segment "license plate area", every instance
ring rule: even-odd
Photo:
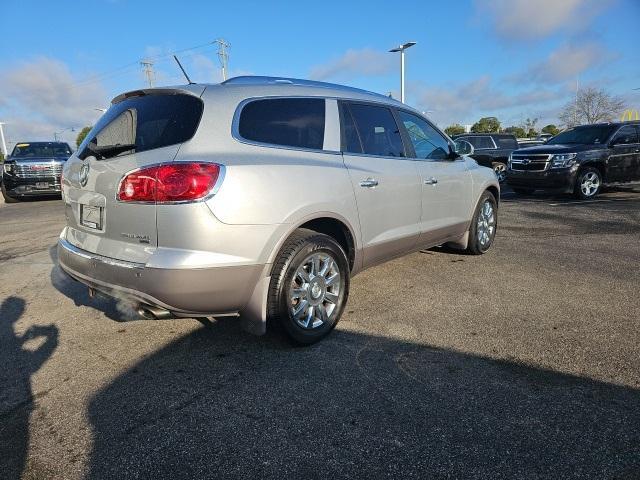
[[[36,182],[35,184],[35,188],[38,189],[48,189],[50,188],[50,184],[47,182]]]
[[[101,207],[80,204],[80,224],[85,227],[97,230],[102,230],[103,226],[103,208]]]

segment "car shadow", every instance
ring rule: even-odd
[[[29,443],[29,423],[35,400],[31,385],[31,378],[54,352],[58,344],[58,329],[54,325],[38,326],[31,326],[22,334],[17,333],[16,326],[25,311],[26,303],[24,299],[14,296],[8,296],[0,306],[0,478],[12,479],[20,477],[26,465]]]
[[[219,320],[176,340],[131,367],[98,392],[89,403],[88,416],[94,434],[87,478],[396,478],[637,478],[640,473],[640,390],[528,366],[517,361],[496,360],[417,342],[338,330],[317,345],[294,349],[276,333],[257,338],[244,334],[236,320]]]

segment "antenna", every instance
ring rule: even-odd
[[[192,82],[187,74],[179,60],[176,55],[173,55],[173,57],[177,63],[188,82],[188,84],[192,84],[195,82]]]
[[[144,60],[139,63],[143,66],[146,77],[150,88],[153,88],[154,86],[155,77],[155,73],[153,69],[153,62],[149,60]]]
[[[218,50],[217,54],[221,65],[222,73],[222,77],[223,81],[227,81],[228,59],[229,56],[226,50],[228,47],[229,49],[231,45],[223,39],[221,37],[213,42],[218,44]]]

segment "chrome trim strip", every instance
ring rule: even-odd
[[[91,261],[98,262],[106,265],[130,269],[145,269],[145,264],[114,259],[85,251],[71,244],[63,238],[59,238],[59,242],[60,246],[69,252],[80,257]]]

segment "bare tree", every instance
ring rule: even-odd
[[[620,97],[611,95],[603,89],[598,89],[590,87],[579,91],[576,98],[566,104],[559,116],[560,120],[568,127],[583,124],[589,124],[614,120],[625,110],[625,101]]]

